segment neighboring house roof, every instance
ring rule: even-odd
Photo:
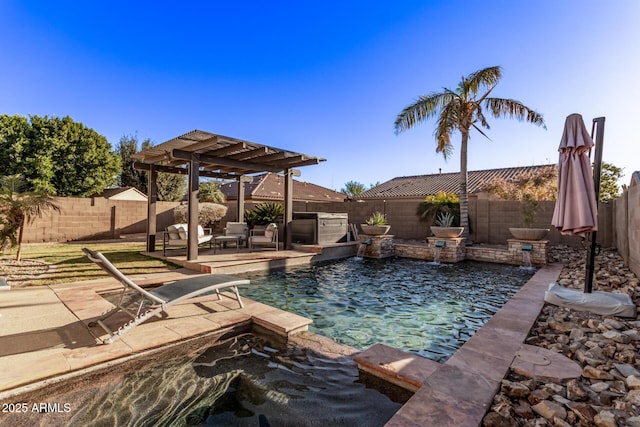
[[[630,182],[630,187],[632,187],[636,185],[640,185],[640,171],[634,171],[632,174]]]
[[[105,190],[99,195],[107,199],[114,200],[124,200],[143,201],[147,201],[147,196],[143,193],[134,187],[117,187],[113,188],[109,188]]]
[[[375,199],[420,198],[442,192],[459,194],[459,172],[453,173],[440,173],[436,174],[401,177],[394,178],[360,194],[356,199]],[[552,168],[557,169],[557,165],[537,165],[539,166],[518,167],[472,171],[468,171],[468,194],[478,193],[485,183],[498,178],[511,179],[522,173],[544,168]]]
[[[280,175],[272,173],[267,173],[248,177],[252,180],[244,183],[245,195],[245,200],[284,201],[284,177]],[[345,200],[346,195],[311,183],[294,180],[293,181],[293,200],[298,201],[304,201],[341,202]],[[237,200],[238,182],[230,182],[220,186],[221,191],[224,193],[227,200]]]

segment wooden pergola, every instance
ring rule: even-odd
[[[131,156],[136,159],[135,168],[148,171],[147,251],[155,251],[157,186],[157,173],[162,172],[188,175],[188,239],[187,260],[197,260],[198,256],[197,228],[198,224],[198,199],[199,177],[206,177],[238,181],[238,196],[237,201],[238,221],[244,221],[244,175],[271,172],[281,174],[285,176],[284,224],[285,248],[291,248],[291,224],[293,216],[293,176],[300,173],[294,169],[299,167],[318,164],[326,159],[316,157],[198,130],[197,129]]]

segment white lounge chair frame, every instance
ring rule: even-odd
[[[102,253],[83,248],[82,249],[90,260],[94,262],[123,285],[123,289],[118,301],[113,308],[88,325],[91,327],[100,326],[111,336],[101,341],[105,344],[109,344],[118,339],[124,334],[136,326],[152,318],[174,304],[199,296],[206,293],[215,291],[220,301],[221,299],[220,290],[230,288],[235,294],[235,298],[242,309],[244,306],[237,287],[239,285],[248,285],[251,281],[234,276],[220,274],[199,276],[175,281],[150,290],[146,290],[132,281],[114,266]],[[119,327],[117,331],[112,331],[103,321],[119,312],[123,312],[130,316],[132,320]],[[125,303],[127,290],[136,294],[133,302]],[[135,302],[137,308],[132,309]]]

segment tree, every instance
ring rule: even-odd
[[[218,203],[225,203],[226,199],[224,193],[220,189],[220,183],[215,181],[206,181],[199,184],[199,191],[198,195],[199,201],[203,202]]]
[[[187,187],[186,184],[186,175],[159,172],[157,176],[158,200],[163,201],[179,201],[183,199],[185,195]]]
[[[363,193],[365,191],[365,187],[362,183],[355,181],[349,181],[345,183],[345,187],[341,189],[341,193],[345,194],[350,197],[356,197]]]
[[[0,243],[3,248],[8,245],[11,247],[17,246],[16,260],[20,261],[21,255],[21,246],[23,235],[25,225],[31,223],[36,217],[41,218],[45,211],[50,210],[60,211],[60,208],[55,201],[55,199],[46,193],[34,191],[31,192],[27,191],[28,185],[22,176],[16,174],[0,177],[0,223],[2,227],[0,230]]]
[[[27,117],[0,115],[0,160],[4,166],[3,175],[21,174],[29,190],[61,196],[74,196],[83,197],[99,193],[116,182],[116,175],[120,169],[119,158],[112,150],[105,137],[79,123],[75,122],[68,116],[63,118],[31,116]]]
[[[479,128],[478,124],[486,129],[490,128],[485,116],[485,111],[495,118],[507,117],[531,123],[546,129],[542,115],[516,100],[488,97],[502,76],[501,67],[496,66],[482,69],[462,78],[455,91],[446,88],[441,92],[420,96],[416,102],[404,108],[395,121],[396,134],[412,128],[438,114],[435,136],[437,144],[435,152],[442,153],[446,160],[453,152],[451,137],[455,131],[461,132],[460,163],[460,216],[461,226],[464,227],[463,237],[468,240],[468,188],[467,156],[469,135],[472,127],[486,137],[485,133]]]
[[[616,198],[620,196],[620,187],[618,186],[618,182],[622,176],[623,168],[620,168],[610,163],[602,162],[602,169],[601,167],[599,201],[606,202]]]
[[[119,176],[119,185],[123,187],[134,187],[144,193],[147,194],[147,175],[146,171],[134,169],[135,160],[131,156],[138,153],[138,141],[137,136],[122,136],[117,147],[117,151],[120,157],[122,170]],[[145,146],[150,146],[150,140],[146,139],[142,144]]]

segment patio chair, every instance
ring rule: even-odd
[[[123,286],[122,292],[114,308],[104,314],[98,319],[88,324],[91,328],[100,325],[110,336],[103,340],[103,344],[109,344],[118,339],[124,334],[136,326],[152,318],[169,307],[183,301],[215,291],[221,301],[220,289],[232,289],[240,308],[244,308],[237,286],[250,284],[249,280],[230,275],[217,274],[201,276],[178,280],[153,289],[147,290],[136,284],[115,267],[102,253],[83,248],[83,250],[89,259],[97,264],[106,272],[120,282]],[[103,322],[108,318],[120,312],[127,314],[132,320],[122,325],[114,332]],[[134,295],[126,297],[127,292]]]
[[[223,230],[223,236],[232,236],[240,238],[240,244],[244,243],[246,244],[249,231],[248,226],[246,222],[227,222]]]
[[[167,246],[173,246],[188,247],[188,224],[174,224],[167,227],[163,234],[163,256],[166,256],[166,250]],[[208,242],[210,249],[212,246],[212,230],[209,228],[204,229],[202,226],[198,225],[198,245]]]
[[[256,228],[252,229],[248,240],[249,244],[250,251],[252,251],[255,246],[274,246],[276,251],[279,249],[278,233],[278,229],[276,223],[270,223],[263,229]]]

